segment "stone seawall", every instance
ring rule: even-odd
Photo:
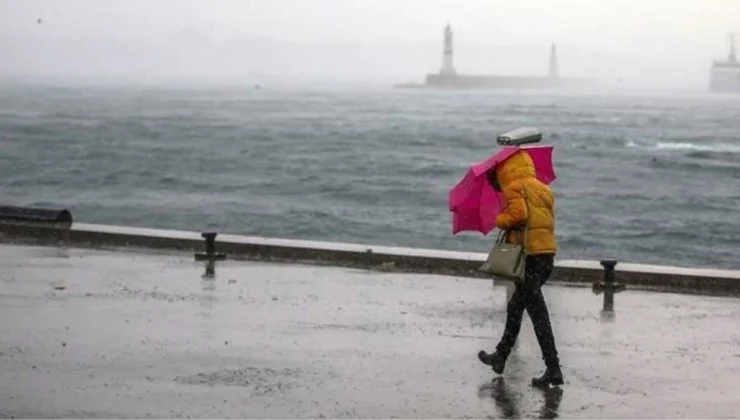
[[[229,259],[244,259],[314,263],[349,266],[368,269],[463,276],[491,280],[487,276],[477,271],[487,254],[423,249],[298,240],[219,234],[215,240],[216,252],[225,253]],[[205,241],[200,232],[182,231],[77,223],[70,228],[37,225],[0,223],[0,242],[92,248],[130,248],[169,251],[204,252]],[[615,281],[631,288],[689,293],[740,296],[740,271],[686,268],[624,263],[616,265]],[[577,285],[591,285],[603,279],[604,270],[598,261],[558,260],[552,281]]]

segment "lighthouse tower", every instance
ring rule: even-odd
[[[443,52],[443,62],[442,67],[439,74],[445,76],[450,75],[455,75],[456,73],[453,63],[453,35],[452,30],[450,24],[447,24],[444,31]]]
[[[558,70],[558,61],[557,57],[556,46],[554,42],[551,46],[551,50],[549,64],[549,70],[548,77],[551,79],[558,79],[559,75]]]

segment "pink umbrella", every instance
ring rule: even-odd
[[[534,164],[537,179],[546,184],[550,184],[555,178],[552,160],[553,146],[543,146],[527,147],[507,146],[501,148],[493,155],[484,161],[471,165],[464,178],[454,187],[449,191],[449,204],[450,210],[453,214],[453,234],[465,231],[477,231],[486,235],[494,228],[495,218],[503,208],[503,198],[489,185],[485,174],[490,169],[495,167],[520,150],[525,150],[530,156]]]

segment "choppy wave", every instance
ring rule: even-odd
[[[734,153],[732,154],[740,153],[740,143],[736,144],[700,144],[679,142],[675,143],[663,142],[659,142],[655,144],[655,148],[661,150],[697,151],[704,152],[729,153]],[[738,137],[738,142],[740,142],[740,137]]]
[[[730,97],[652,98],[549,95],[427,93],[396,91],[271,91],[267,88],[260,91],[146,91],[53,89],[36,96],[22,90],[0,90],[0,202],[68,206],[81,221],[192,230],[209,229],[235,233],[485,252],[491,241],[478,234],[451,235],[446,191],[460,179],[471,162],[480,160],[495,149],[494,135],[520,126],[540,126],[554,146],[557,180],[553,185],[558,202],[558,238],[563,258],[615,257],[622,261],[738,268],[734,232],[740,232],[740,215],[735,211],[740,193],[740,139],[735,129],[740,113],[740,101]]]
[[[670,142],[659,141],[655,142],[646,141],[624,140],[618,138],[612,139],[618,142],[623,142],[626,147],[631,148],[650,149],[658,151],[701,152],[740,154],[740,134],[737,143],[712,143]]]

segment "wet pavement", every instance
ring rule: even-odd
[[[678,418],[736,417],[740,411],[740,303],[739,299],[626,291],[617,295],[613,318],[600,313],[602,299],[584,288],[545,287],[566,378],[564,387],[544,391],[532,388],[528,382],[544,368],[528,318],[502,380],[476,360],[478,349],[491,349],[503,329],[505,289],[480,280],[429,275],[369,272],[341,268],[228,261],[216,263],[215,278],[203,278],[205,263],[192,261],[192,255],[146,255],[133,253],[0,245],[0,417],[112,417],[425,418]]]

